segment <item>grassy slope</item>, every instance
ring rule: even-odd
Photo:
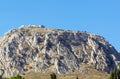
[[[92,73],[90,74],[81,75],[83,74],[79,75],[81,74],[69,74],[61,75],[57,75],[57,79],[76,79],[77,75],[79,79],[108,79],[108,75],[106,74],[95,72],[95,74]],[[50,79],[50,74],[46,74],[36,73],[29,73],[25,75],[24,78],[27,79]]]
[[[77,75],[79,79],[108,79],[109,75],[102,72],[99,72],[99,71],[95,69],[90,66],[87,65],[87,66],[84,65],[85,68],[81,68],[84,69],[86,69],[86,67],[90,70],[86,73],[84,74],[77,74],[80,72],[76,71],[75,72],[71,74],[57,75],[57,79],[76,79]],[[46,74],[32,72],[28,72],[30,73],[27,73],[24,75],[25,79],[50,79],[50,73],[44,73]]]

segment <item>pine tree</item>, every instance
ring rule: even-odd
[[[111,71],[109,79],[120,79],[120,62],[118,65],[118,68]]]

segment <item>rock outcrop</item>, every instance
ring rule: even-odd
[[[6,77],[12,76],[19,73],[20,74],[25,73],[30,71],[41,72],[43,73],[48,72],[54,72],[59,74],[70,73],[75,72],[73,71],[78,70],[80,69],[82,65],[81,64],[83,63],[87,65],[90,65],[96,69],[100,71],[108,72],[109,73],[112,69],[116,67],[116,66],[115,62],[120,60],[119,55],[118,53],[113,46],[106,41],[103,37],[93,34],[85,32],[79,32],[81,31],[75,32],[65,30],[55,29],[48,29],[42,26],[43,27],[28,26],[30,27],[24,26],[23,26],[17,29],[11,30],[4,34],[0,39],[0,68],[4,69],[5,73],[4,76],[8,76]]]

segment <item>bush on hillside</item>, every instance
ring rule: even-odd
[[[23,77],[18,74],[18,75],[10,77],[11,78],[4,78],[7,79],[25,79]]]
[[[56,75],[57,74],[54,73],[50,74],[51,79],[57,79]]]
[[[118,68],[111,71],[109,79],[120,79],[120,62],[118,65]]]

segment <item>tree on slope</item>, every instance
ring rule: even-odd
[[[120,79],[120,62],[118,65],[118,68],[111,71],[109,79]]]

